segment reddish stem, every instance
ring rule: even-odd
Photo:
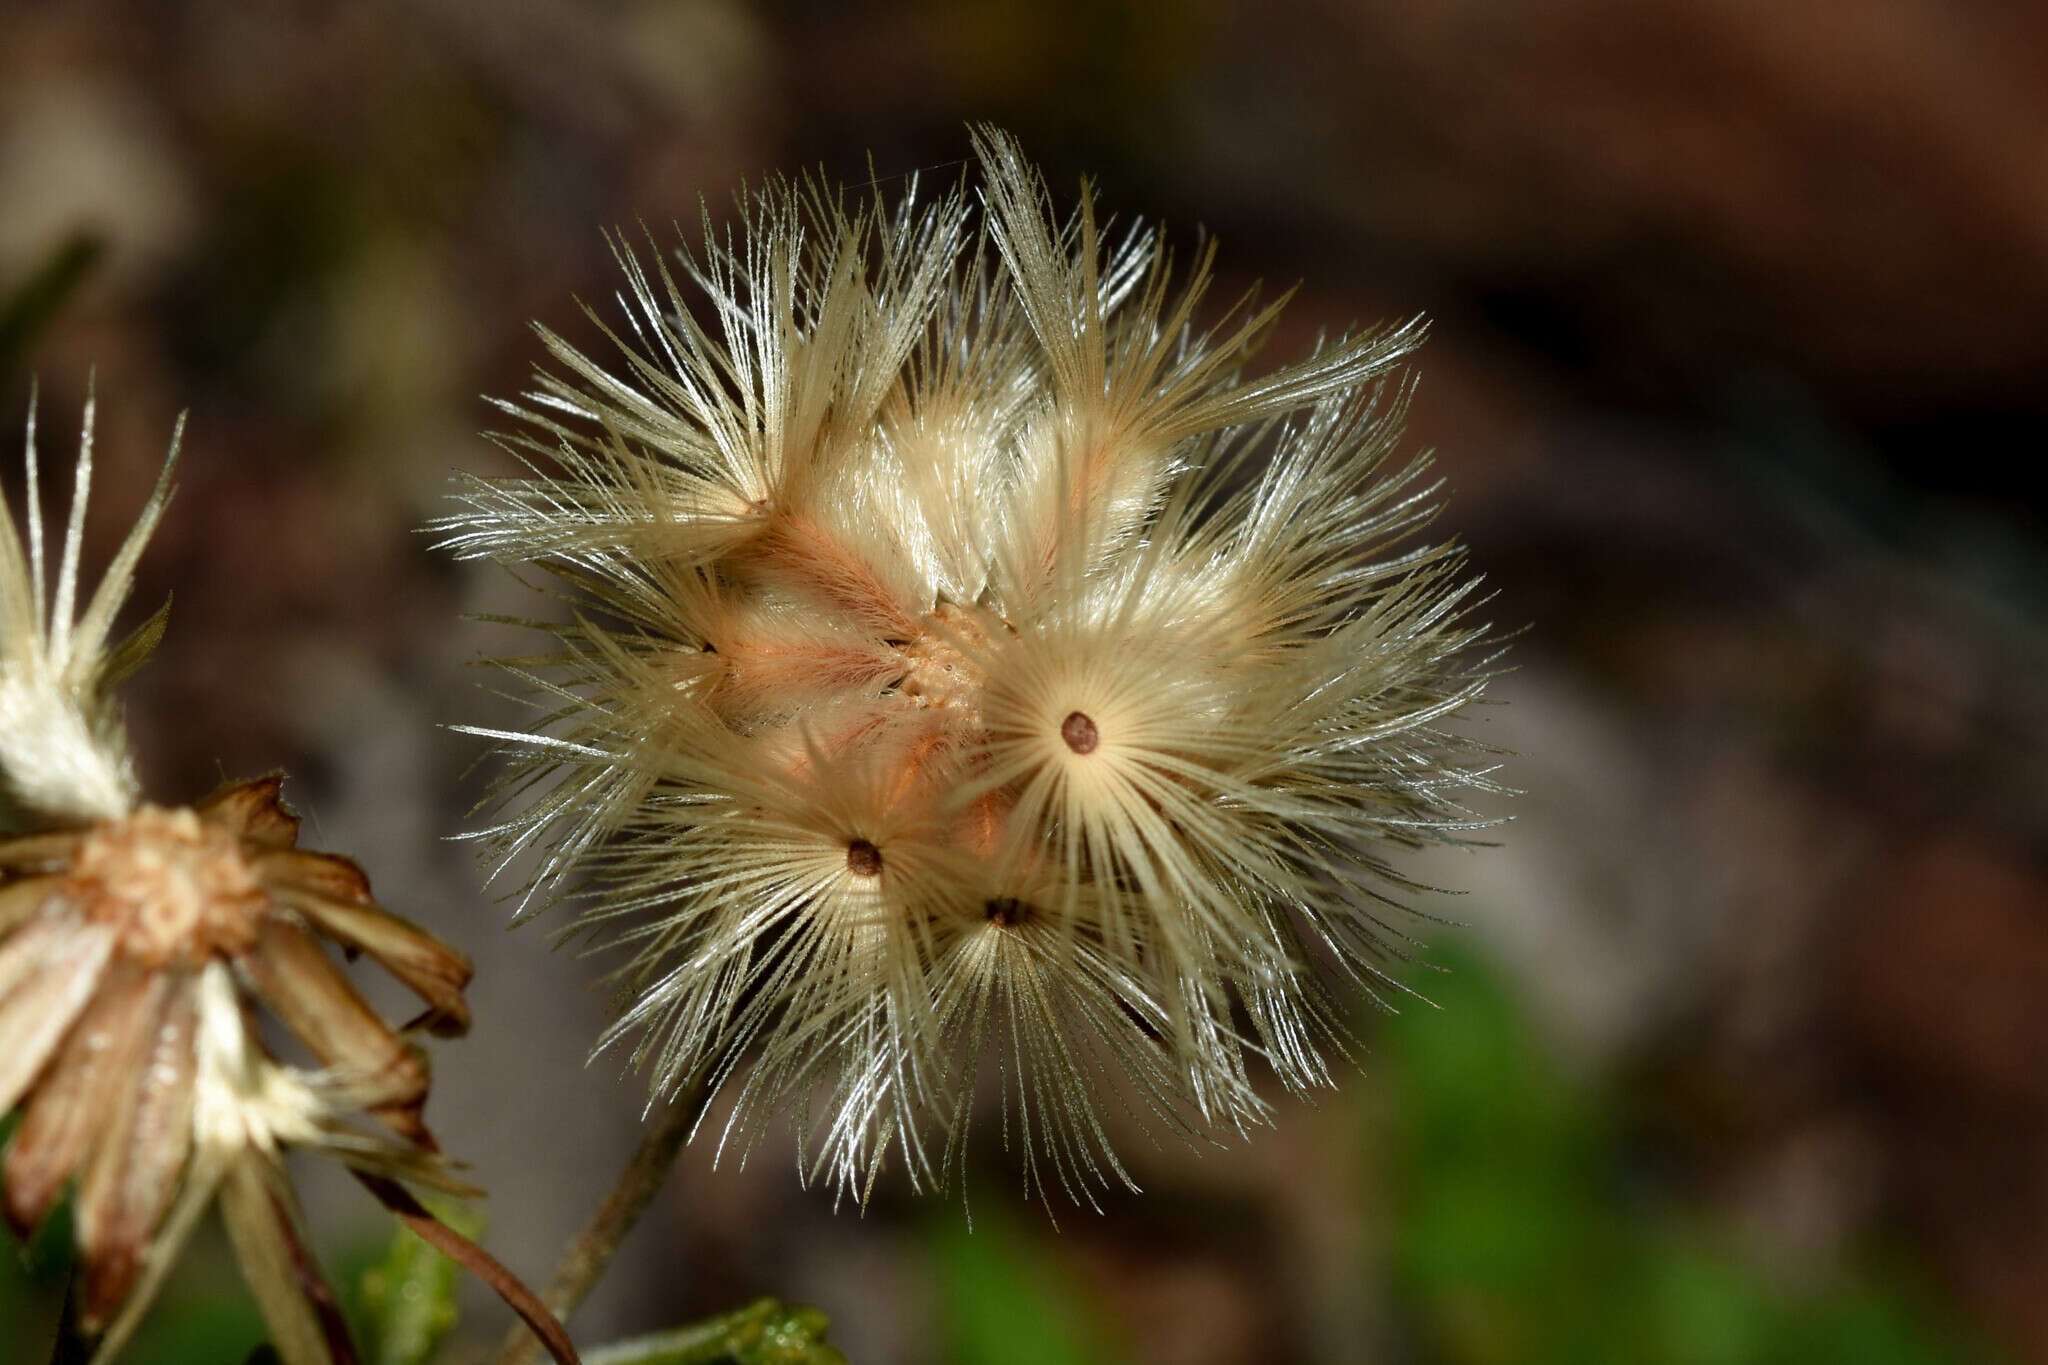
[[[405,1188],[389,1178],[354,1170],[353,1175],[412,1231],[483,1281],[524,1321],[560,1365],[580,1365],[580,1359],[563,1326],[532,1291],[490,1253],[441,1222]]]

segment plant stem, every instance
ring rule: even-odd
[[[680,1328],[597,1347],[584,1356],[584,1365],[712,1365],[716,1362],[804,1362],[808,1365],[843,1365],[843,1356],[822,1341],[827,1326],[824,1316],[813,1308],[787,1306],[772,1298],[763,1298],[735,1311]]]
[[[526,1346],[545,1345],[559,1365],[581,1365],[578,1355],[562,1324],[516,1276],[476,1243],[445,1224],[396,1181],[357,1170],[354,1176],[416,1235],[485,1283],[505,1301],[533,1333]]]
[[[702,1111],[702,1082],[693,1080],[659,1113],[595,1214],[562,1254],[542,1301],[556,1318],[565,1322],[598,1281],[620,1244],[661,1187]],[[501,1344],[498,1365],[529,1365],[539,1344],[517,1323]]]

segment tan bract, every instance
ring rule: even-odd
[[[1289,1086],[1321,1084],[1346,1032],[1311,958],[1384,989],[1386,849],[1455,839],[1476,823],[1456,795],[1487,783],[1470,746],[1439,727],[1482,688],[1459,551],[1405,543],[1434,513],[1421,459],[1392,464],[1419,324],[1322,341],[1307,357],[1254,374],[1244,368],[1279,312],[1247,298],[1204,323],[1209,248],[1181,276],[1150,229],[1107,233],[1088,196],[1064,218],[1009,138],[981,133],[981,190],[857,205],[813,183],[774,183],[741,201],[740,224],[669,266],[619,245],[627,313],[604,360],[541,332],[558,367],[506,410],[525,477],[468,479],[443,530],[451,550],[555,574],[578,613],[540,657],[506,661],[539,710],[529,729],[485,732],[511,759],[488,847],[520,882],[521,913],[573,897],[582,930],[628,951],[619,1026],[664,1093],[700,1075],[735,1095],[729,1135],[750,1143],[769,1110],[795,1113],[803,1165],[863,1192],[892,1148],[920,1181],[958,1159],[980,1075],[999,1088],[1031,1182],[1044,1162],[1077,1195],[1119,1177],[1104,1109],[1196,1139],[1263,1119],[1247,1063],[1261,1055]]]
[[[0,1114],[19,1114],[0,1163],[0,1203],[16,1232],[26,1237],[72,1187],[78,1327],[99,1339],[94,1362],[111,1361],[131,1334],[203,1211],[217,1202],[277,1349],[287,1365],[323,1365],[352,1356],[334,1298],[321,1281],[282,1162],[286,1149],[322,1151],[357,1169],[461,1192],[420,1117],[429,1084],[424,1054],[364,1002],[321,941],[369,954],[427,1002],[418,1025],[447,1034],[466,1029],[468,964],[458,952],[378,907],[354,862],[296,847],[299,822],[279,801],[279,777],[232,784],[191,808],[143,802],[110,691],[144,659],[163,627],[163,613],[111,650],[108,634],[146,540],[169,497],[168,469],[100,584],[74,620],[90,462],[92,410],[88,405],[69,526],[55,578],[46,570],[31,416],[26,545],[9,515],[0,514],[0,924]],[[267,1051],[257,1032],[258,1007],[267,1007],[318,1068],[285,1066]]]

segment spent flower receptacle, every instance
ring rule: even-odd
[[[376,904],[363,873],[350,859],[298,847],[299,821],[280,801],[281,777],[229,784],[196,804],[163,806],[143,798],[113,692],[163,634],[163,611],[117,644],[111,632],[145,545],[170,498],[170,463],[98,585],[82,603],[79,588],[86,506],[91,484],[93,407],[88,402],[68,524],[54,575],[47,560],[30,402],[25,537],[0,504],[0,952],[0,1113],[19,1117],[0,1157],[0,1211],[26,1237],[73,1191],[74,1329],[102,1363],[121,1352],[205,1209],[217,1205],[276,1348],[287,1365],[343,1365],[356,1359],[341,1312],[317,1265],[283,1161],[288,1150],[324,1153],[366,1177],[476,1194],[443,1158],[422,1117],[430,1073],[409,1028],[456,1035],[468,1027],[469,962],[453,948]],[[369,956],[421,997],[425,1010],[407,1029],[390,1025],[365,1001],[323,943]],[[284,1064],[259,1033],[264,1011],[314,1060],[312,1068]]]

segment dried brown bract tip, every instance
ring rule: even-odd
[[[40,1224],[67,1187],[75,1188],[76,1326],[98,1340],[96,1362],[118,1353],[203,1210],[217,1202],[277,1349],[288,1365],[325,1365],[354,1358],[347,1334],[314,1261],[282,1159],[287,1148],[325,1152],[360,1173],[475,1194],[449,1171],[421,1117],[430,1082],[424,1053],[364,1001],[329,949],[369,956],[419,995],[425,1008],[412,1025],[447,1035],[467,1029],[469,964],[455,949],[381,908],[352,860],[297,847],[299,820],[280,803],[280,777],[234,783],[194,806],[162,806],[142,799],[110,691],[144,659],[163,629],[162,613],[118,646],[108,635],[146,539],[171,494],[167,472],[97,589],[75,612],[92,441],[90,405],[61,561],[53,575],[46,562],[31,413],[26,538],[0,507],[0,1113],[19,1116],[0,1162],[0,1210],[22,1235]],[[258,1013],[267,1008],[314,1065],[288,1065],[259,1038]]]

